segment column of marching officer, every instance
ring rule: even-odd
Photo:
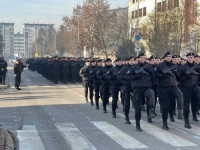
[[[147,119],[149,123],[152,123],[152,119],[156,117],[156,105],[159,101],[160,107],[160,112],[162,113],[163,129],[169,130],[168,123],[168,116],[171,122],[174,122],[174,116],[177,112],[178,119],[184,119],[185,124],[185,128],[191,129],[189,118],[189,114],[192,113],[193,121],[198,121],[197,118],[200,100],[200,57],[191,52],[186,55],[186,60],[177,55],[172,55],[171,52],[166,52],[162,58],[153,56],[147,59],[144,53],[140,53],[137,58],[131,57],[123,60],[118,57],[112,65],[112,60],[108,58],[104,60],[98,59],[94,59],[86,60],[85,66],[81,68],[79,74],[82,78],[86,102],[90,101],[92,106],[94,105],[93,96],[96,104],[96,109],[99,109],[99,99],[102,99],[103,113],[107,113],[106,105],[109,105],[109,97],[112,96],[112,117],[117,118],[116,112],[118,107],[117,103],[120,97],[125,117],[125,124],[131,124],[129,116],[131,101],[135,111],[136,131],[142,131],[140,124],[142,110],[147,112]],[[88,98],[88,92],[89,94],[89,101]],[[190,104],[191,106],[191,112],[190,109]]]

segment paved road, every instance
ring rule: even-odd
[[[193,129],[188,130],[183,127],[183,120],[176,119],[176,123],[169,123],[170,127],[170,131],[165,131],[162,129],[161,116],[158,109],[157,112],[158,115],[153,124],[147,123],[146,114],[147,113],[143,112],[141,125],[144,131],[140,133],[135,130],[134,117],[134,110],[131,108],[130,118],[132,122],[132,125],[126,125],[124,122],[124,117],[121,104],[118,102],[119,108],[117,111],[117,118],[113,120],[109,104],[107,114],[103,113],[102,107],[98,110],[88,104],[85,103],[83,95],[83,90],[82,86],[77,84],[73,85],[55,85],[48,81],[38,74],[25,69],[22,76],[22,83],[21,85],[22,91],[16,91],[13,86],[14,82],[12,67],[9,67],[8,75],[9,77],[10,88],[6,90],[1,91],[0,96],[0,122],[6,129],[17,130],[21,150],[102,150],[122,150],[126,149],[157,150],[200,150],[200,123],[191,121]]]

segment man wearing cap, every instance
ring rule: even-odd
[[[104,63],[104,67],[100,68],[97,72],[96,74],[97,78],[101,80],[102,95],[103,103],[103,112],[106,113],[107,113],[106,106],[108,104],[109,98],[109,91],[110,81],[106,79],[107,72],[112,68],[112,60],[110,58],[106,58],[108,59],[105,59]]]
[[[155,100],[155,113],[154,111],[155,116],[157,116],[156,111],[156,107],[159,90],[158,92],[158,81],[156,78],[153,83],[153,85],[152,89],[154,90]],[[149,63],[153,70],[155,70],[155,69],[157,65],[155,62],[155,56],[153,55],[149,57]]]
[[[85,65],[85,66],[81,68],[79,74],[82,78],[83,85],[84,89],[84,93],[86,102],[88,103],[88,87],[89,89],[88,80],[89,73],[85,70],[88,70],[86,69],[90,67],[90,60],[86,60]]]
[[[200,98],[200,87],[198,86],[199,84],[199,73],[195,70],[197,69],[197,65],[194,63],[195,59],[194,58],[195,54],[191,52],[186,55],[187,56],[187,60],[186,64],[182,65],[180,68],[180,76],[181,74],[180,81],[180,86],[183,93],[184,101],[184,108],[183,112],[185,121],[185,128],[191,128],[189,120],[189,112],[190,102],[191,104],[192,113],[193,117],[193,121],[198,121],[197,117],[196,116],[196,112]]]
[[[118,97],[120,91],[120,87],[123,85],[122,80],[118,80],[117,77],[118,73],[119,73],[123,66],[122,67],[122,62],[121,58],[117,58],[115,61],[115,63],[116,65],[108,71],[106,75],[106,79],[110,80],[110,84],[112,95],[112,117],[115,118],[116,118],[116,112]]]
[[[136,123],[136,130],[138,131],[142,131],[141,126],[140,128],[141,113],[141,109],[142,101],[144,98],[145,97],[147,101],[147,106],[148,122],[151,123],[152,121],[151,119],[155,117],[154,110],[155,106],[155,100],[154,91],[151,89],[153,84],[153,81],[155,78],[153,69],[147,64],[145,62],[145,57],[144,53],[140,53],[138,56],[138,64],[132,66],[126,75],[126,78],[130,78],[132,81],[132,86],[134,98],[135,117]]]
[[[195,63],[197,66],[197,70],[199,74],[200,72],[200,56],[199,55],[195,55]],[[196,114],[199,115],[200,115],[199,111],[200,107],[200,100],[199,102]],[[199,84],[200,86],[200,81]]]
[[[90,96],[89,94],[90,98],[91,106],[93,106],[93,93],[94,89],[93,82],[93,78],[94,76],[92,74],[93,68],[94,70],[96,66],[96,62],[93,58],[90,62],[90,66],[86,68],[86,73],[88,73],[88,84],[89,90]]]
[[[93,72],[90,72],[90,76],[93,77],[94,89],[95,93],[95,97],[96,109],[99,109],[99,94],[102,98],[102,94],[101,96],[102,92],[100,91],[101,81],[101,80],[97,78],[96,74],[101,67],[102,69],[102,61],[103,60],[99,59],[97,60],[96,61],[96,65],[97,63],[96,67],[91,71]]]
[[[175,68],[171,62],[172,58],[171,52],[166,52],[163,57],[164,60],[165,61],[157,65],[156,70],[156,76],[158,80],[160,96],[159,94],[159,98],[161,107],[163,124],[163,129],[168,130],[169,130],[168,123],[167,124],[168,114],[169,112],[170,116],[170,121],[174,122],[173,114],[172,101],[174,101],[175,98],[177,98],[178,116],[179,119],[183,119],[182,111],[183,107],[183,95],[181,91],[178,87],[178,83],[176,75],[177,72],[173,70]]]
[[[129,65],[125,65],[118,74],[117,78],[119,79],[117,80],[122,80],[123,82],[124,88],[125,86],[124,93],[124,107],[125,119],[125,123],[127,124],[131,124],[130,120],[129,119],[130,103],[130,95],[132,91],[131,88],[132,90],[131,85],[131,79],[127,79],[125,75],[126,75],[129,70],[134,64],[134,57],[130,56],[132,57],[127,58],[128,64]]]
[[[0,84],[6,85],[5,84],[6,75],[7,69],[7,63],[3,58],[3,56],[1,56],[0,59]]]

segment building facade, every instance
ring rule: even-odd
[[[24,57],[25,53],[25,43],[24,34],[20,34],[19,32],[16,34],[14,34],[14,57],[19,57],[17,58],[21,57]]]
[[[14,54],[14,23],[2,23],[4,22],[0,23],[0,29],[1,33],[3,36],[4,41],[5,45],[4,50],[3,48],[3,53],[4,57],[12,57]]]
[[[48,30],[54,27],[54,24],[34,24],[24,23],[23,25],[24,41],[25,55],[23,56],[28,57],[29,57],[34,55],[32,51],[32,47],[31,47],[33,42],[37,39],[39,32],[39,31],[42,27],[44,30]]]

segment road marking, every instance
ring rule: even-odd
[[[71,146],[73,150],[96,150],[96,149],[84,135],[76,128],[74,124],[70,123],[63,123],[59,124],[55,124],[55,125],[57,128],[61,133],[66,142]]]
[[[91,123],[112,139],[120,145],[125,149],[143,148],[148,148],[147,146],[141,143],[140,142],[129,135],[125,133],[119,129],[112,125],[107,122],[99,121],[101,122],[91,122]]]
[[[34,127],[36,126],[30,125],[24,125],[23,128],[23,130],[17,130],[18,137],[19,143],[19,149],[22,150],[45,150],[45,149],[39,136],[36,128]]]
[[[187,129],[184,127],[184,123],[179,120],[176,120],[176,122],[170,123],[172,125],[187,131],[187,132],[191,132],[197,135],[200,135],[200,128],[194,125],[193,124],[191,129]]]
[[[140,121],[141,125],[141,128],[145,129],[145,131],[143,131],[154,136],[158,139],[162,140],[162,141],[171,145],[175,147],[192,146],[197,146],[197,145],[180,137],[173,134],[157,127],[154,125],[148,123],[142,120]],[[132,120],[130,121],[134,124],[131,124],[135,126],[135,120]],[[123,114],[119,113],[116,113],[120,116],[125,117]]]

